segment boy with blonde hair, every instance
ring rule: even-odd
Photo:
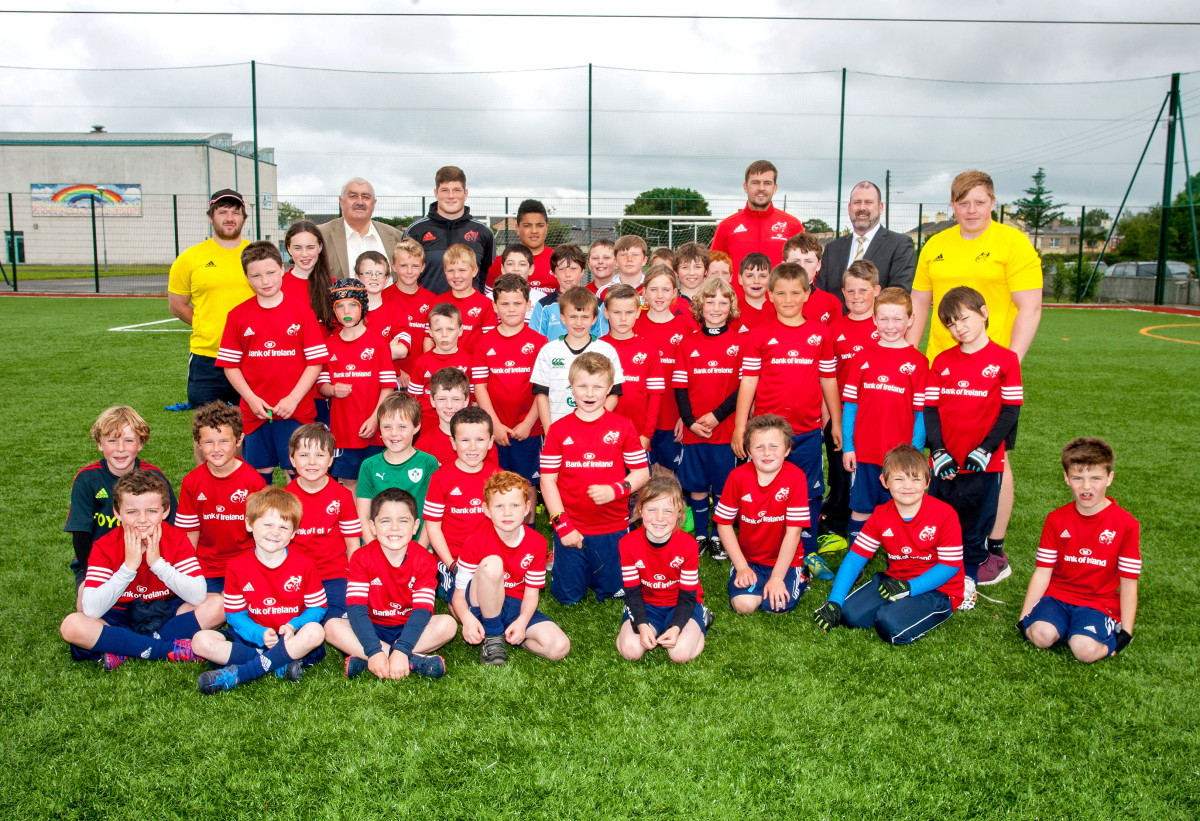
[[[576,406],[570,390],[569,371],[575,359],[586,352],[595,352],[606,357],[614,366],[615,375],[612,386],[612,394],[606,401],[606,406],[610,411],[616,406],[623,381],[619,355],[609,343],[593,336],[591,331],[598,314],[598,303],[595,296],[585,288],[577,287],[563,293],[559,300],[559,308],[566,333],[563,337],[548,341],[538,354],[531,378],[532,388],[543,428],[548,429],[552,423],[572,412]]]
[[[438,299],[433,293],[418,284],[425,267],[425,248],[414,239],[406,237],[396,244],[392,250],[391,269],[396,278],[395,287],[384,290],[383,317],[371,317],[371,325],[382,325],[381,333],[389,339],[405,329],[410,338],[406,355],[395,359],[396,347],[392,346],[393,360],[398,379],[398,386],[402,389],[407,387],[408,375],[415,366],[424,349],[429,312]]]
[[[453,305],[459,310],[462,326],[462,337],[458,345],[469,355],[473,352],[476,344],[484,332],[494,329],[496,325],[496,318],[492,302],[474,286],[475,278],[478,272],[478,265],[475,251],[462,243],[452,245],[446,251],[442,260],[449,292],[439,297],[439,302]],[[424,345],[427,352],[434,347],[434,341],[426,339]]]

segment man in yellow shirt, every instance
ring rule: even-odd
[[[226,379],[223,369],[214,366],[227,315],[232,308],[254,296],[245,277],[241,262],[241,251],[249,243],[241,235],[246,219],[245,203],[241,195],[230,189],[222,189],[212,195],[207,213],[212,224],[213,236],[181,253],[170,268],[168,288],[169,311],[192,328],[187,387],[188,402],[193,408],[216,399],[237,404],[239,396]]]
[[[958,225],[932,236],[920,252],[912,290],[913,320],[907,339],[912,345],[918,345],[931,315],[936,316],[941,297],[954,286],[967,285],[984,295],[988,312],[988,337],[1013,351],[1022,361],[1038,329],[1042,307],[1043,278],[1040,258],[1026,236],[1016,229],[991,220],[996,203],[993,180],[983,171],[967,171],[956,176],[951,187],[951,204]],[[979,585],[994,584],[1011,574],[1003,544],[1013,504],[1013,478],[1010,460],[1006,459],[996,520],[988,541],[990,556],[980,570]],[[931,363],[936,355],[956,344],[948,330],[937,321],[931,322],[927,355]],[[1015,428],[1005,449],[1011,451],[1015,442]]]

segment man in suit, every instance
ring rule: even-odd
[[[821,269],[816,280],[817,287],[835,295],[845,304],[842,292],[842,277],[849,265],[857,259],[870,260],[879,271],[879,283],[882,288],[897,286],[911,292],[916,266],[916,259],[912,241],[908,236],[890,231],[879,223],[883,205],[879,187],[868,180],[853,186],[847,208],[852,230],[849,235],[836,238],[825,246],[821,259]]]
[[[390,260],[394,246],[404,237],[401,231],[389,225],[371,220],[376,204],[376,200],[372,184],[360,177],[355,177],[344,183],[339,201],[343,216],[318,226],[329,258],[330,275],[333,280],[353,277],[354,262],[361,253],[372,250],[380,252]]]

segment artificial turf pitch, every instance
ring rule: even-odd
[[[270,678],[209,698],[195,691],[201,664],[129,662],[114,672],[72,661],[56,630],[73,603],[70,539],[61,530],[74,471],[98,455],[86,432],[101,409],[128,403],[144,414],[154,433],[143,455],[177,483],[191,466],[190,415],[162,410],[184,398],[187,333],[106,331],[167,317],[165,300],[0,299],[1,374],[0,713],[2,720],[0,811],[4,818],[914,818],[1194,818],[1200,815],[1200,718],[1196,476],[1200,347],[1139,335],[1142,326],[1173,324],[1154,333],[1200,342],[1198,320],[1123,311],[1047,310],[1024,368],[1025,398],[1016,453],[1017,501],[1007,545],[1015,575],[984,593],[1004,601],[959,614],[910,648],[890,647],[868,631],[820,632],[809,617],[830,589],[818,581],[791,615],[735,617],[727,607],[724,565],[702,558],[702,581],[716,620],[701,658],[681,666],[654,652],[639,664],[622,661],[613,645],[621,609],[617,602],[561,608],[544,593],[542,607],[573,640],[568,659],[554,664],[514,650],[506,668],[482,668],[475,649],[457,640],[444,650],[449,672],[443,680],[345,680],[335,652],[295,685]],[[1117,450],[1117,471],[1111,494],[1142,522],[1143,569],[1135,640],[1122,656],[1089,666],[1023,643],[1015,627],[1044,514],[1070,500],[1057,463],[1060,445],[1079,434],[1105,436]]]

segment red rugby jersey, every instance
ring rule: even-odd
[[[644,600],[647,604],[664,607],[675,607],[680,590],[695,590],[698,604],[703,602],[703,591],[699,579],[699,557],[697,543],[693,537],[678,529],[664,545],[654,545],[649,540],[643,527],[624,536],[619,543],[623,585],[629,588],[640,583]]]
[[[438,417],[432,405],[429,383],[433,375],[439,370],[446,367],[456,367],[470,378],[471,370],[471,355],[460,345],[453,353],[443,354],[434,349],[423,354],[410,372],[410,381],[406,392],[419,400],[421,407],[421,421],[422,431],[438,427]]]
[[[215,477],[207,464],[202,464],[190,472],[182,481],[175,525],[185,532],[199,532],[196,553],[205,576],[211,578],[224,578],[228,561],[236,556],[253,549],[254,542],[245,522],[245,506],[249,495],[266,486],[262,475],[243,460],[234,471],[225,477]]]
[[[531,288],[550,292],[556,290],[558,286],[557,279],[554,275],[550,265],[553,250],[550,246],[544,246],[542,251],[534,257],[533,267],[528,271],[528,282]],[[495,281],[502,273],[502,257],[496,256],[488,270],[485,283],[487,289],[491,289],[494,285]]]
[[[776,313],[769,297],[765,298],[763,304],[760,308],[755,308],[746,302],[739,287],[738,289],[740,314],[739,321],[747,327],[752,329],[761,325],[768,325],[774,322],[776,318]]]
[[[748,563],[775,566],[787,527],[810,527],[807,481],[803,471],[788,461],[765,487],[760,486],[757,473],[752,463],[748,462],[734,469],[729,475],[713,517],[715,524],[732,525],[736,519],[739,523],[738,542]],[[798,547],[790,566],[801,567],[804,559],[803,549]]]
[[[587,488],[594,484],[612,484],[624,481],[629,471],[647,466],[647,456],[630,421],[619,414],[606,411],[598,418],[588,423],[573,412],[552,424],[546,438],[540,459],[541,476],[557,474],[557,487],[573,525],[583,535],[605,535],[625,530],[628,526],[629,509],[627,499],[618,499],[603,505],[597,505],[587,494]]]
[[[347,579],[346,605],[366,605],[370,619],[373,623],[390,626],[404,625],[415,609],[422,609],[432,613],[437,582],[437,559],[416,542],[410,542],[399,566],[393,566],[377,539],[354,553],[350,561]]]
[[[1023,405],[1023,391],[1019,363],[1015,352],[990,340],[982,350],[967,355],[958,347],[949,348],[938,355],[931,366],[925,400],[927,407],[938,407],[944,446],[960,465],[964,463],[967,455],[980,445],[997,420],[1002,405]],[[985,472],[1002,472],[1006,456],[1002,442],[993,455]]]
[[[635,323],[634,333],[650,345],[651,353],[657,353],[665,379],[673,374],[678,345],[697,328],[690,314],[680,314],[665,322],[657,322],[650,319],[648,313],[643,313]],[[655,427],[659,430],[673,430],[679,418],[678,408],[672,391],[668,390],[663,394]]]
[[[857,461],[880,466],[888,450],[900,444],[912,442],[915,417],[924,407],[928,370],[926,357],[910,344],[898,349],[877,345],[856,355],[851,361],[846,383],[842,392],[842,401],[857,403],[857,409],[853,436]]]
[[[428,522],[437,522],[441,524],[442,532],[451,556],[457,560],[472,534],[481,523],[488,523],[483,488],[488,478],[498,470],[498,466],[485,462],[482,469],[474,473],[466,473],[453,460],[434,471],[423,507],[423,518]]]
[[[453,464],[457,456],[449,433],[443,432],[439,424],[429,429],[423,428],[415,444],[416,449],[433,456],[438,462],[439,466]],[[485,459],[485,463],[489,463],[497,469],[499,468],[499,462],[497,448],[494,442]]]
[[[818,322],[830,327],[836,319],[842,316],[843,312],[841,301],[834,295],[817,287],[812,287],[802,311],[802,316],[807,320]]]
[[[680,343],[675,359],[671,389],[682,388],[687,389],[693,415],[698,418],[714,410],[738,389],[743,348],[748,338],[732,327],[720,335],[711,335],[702,330],[695,331]],[[683,435],[683,445],[698,443],[730,444],[736,416],[731,414],[716,427],[710,439],[701,438],[685,426]]]
[[[469,354],[473,352],[483,333],[496,328],[497,320],[493,302],[478,291],[473,290],[467,297],[459,298],[448,292],[436,298],[438,303],[449,303],[458,308],[462,318],[462,335],[459,341],[459,348]]]
[[[381,390],[386,387],[396,389],[396,375],[386,339],[369,329],[355,340],[347,341],[338,334],[332,335],[326,342],[329,358],[317,380],[317,384],[345,383],[351,386],[350,396],[330,398],[330,426],[335,438],[336,447],[355,449],[374,445],[383,446],[377,431],[370,439],[363,439],[358,432],[364,422],[374,417]]]
[[[223,596],[224,609],[228,613],[246,611],[256,624],[276,631],[310,607],[327,607],[328,603],[319,575],[310,559],[297,550],[289,549],[283,562],[277,567],[266,567],[252,551],[236,557],[229,562]]]
[[[828,327],[808,321],[799,326],[790,326],[777,321],[752,329],[743,351],[742,377],[759,377],[755,397],[754,415],[777,414],[788,420],[797,435],[821,428],[822,395],[820,377],[836,378],[836,357]]]
[[[1053,574],[1045,595],[1069,604],[1094,608],[1119,621],[1121,617],[1119,589],[1119,579],[1138,579],[1141,567],[1139,522],[1110,498],[1111,504],[1092,516],[1082,516],[1072,503],[1052,511],[1046,518],[1036,556],[1036,566],[1053,568]]]
[[[428,314],[438,298],[431,292],[419,286],[414,294],[406,294],[397,287],[384,289],[387,324],[384,330],[389,330],[394,337],[402,327],[408,331],[410,338],[408,357],[393,362],[396,368],[408,373],[414,368],[423,351],[423,344],[428,332]]]
[[[513,428],[527,416],[534,403],[531,385],[531,376],[538,353],[547,342],[546,338],[524,325],[516,335],[506,336],[498,328],[485,334],[475,349],[470,377],[472,385],[484,384],[497,415],[504,425]],[[541,435],[542,431],[540,421],[535,421],[529,436]]]
[[[306,556],[315,564],[321,580],[346,577],[348,564],[346,538],[361,536],[362,529],[352,494],[342,485],[327,476],[326,485],[313,494],[301,487],[298,480],[291,481],[285,489],[300,499],[303,511],[299,527],[291,544],[292,549]]]
[[[488,556],[497,555],[502,559],[504,567],[504,590],[507,597],[522,600],[527,588],[544,589],[546,578],[547,548],[546,539],[530,527],[522,525],[522,538],[518,545],[511,547],[502,540],[490,520],[485,520],[471,535],[458,558],[459,571],[464,575],[474,576],[480,562]]]
[[[224,368],[239,368],[252,391],[268,405],[274,406],[294,390],[304,371],[310,365],[322,364],[329,359],[324,337],[309,304],[285,297],[280,304],[271,308],[260,307],[257,297],[253,297],[235,307],[228,315],[215,365]],[[291,417],[303,424],[315,421],[315,408],[310,391],[298,404]],[[245,434],[250,434],[264,423],[249,410],[244,398],[239,401]]]
[[[869,560],[882,545],[887,558],[887,575],[909,582],[938,564],[945,564],[956,568],[955,575],[937,589],[951,598],[954,609],[962,603],[964,583],[962,536],[957,513],[947,504],[926,494],[917,514],[907,523],[900,515],[893,500],[877,507],[850,549]]]
[[[117,526],[94,542],[89,556],[84,586],[88,588],[101,587],[125,561],[124,526]],[[181,529],[165,521],[161,525],[160,551],[162,558],[182,574],[193,577],[202,577],[202,569],[190,540]],[[144,557],[133,578],[117,601],[116,606],[125,605],[136,600],[151,601],[177,595],[150,570]]]
[[[830,327],[835,353],[837,357],[837,374],[839,397],[844,388],[849,369],[849,364],[854,355],[877,344],[878,340],[878,331],[871,316],[861,320],[852,319],[848,314],[834,320]]]
[[[667,386],[660,359],[649,343],[636,335],[624,340],[614,339],[611,334],[603,337],[618,353],[623,374],[622,389],[615,412],[629,419],[640,436],[650,438],[654,433],[664,392]]]

